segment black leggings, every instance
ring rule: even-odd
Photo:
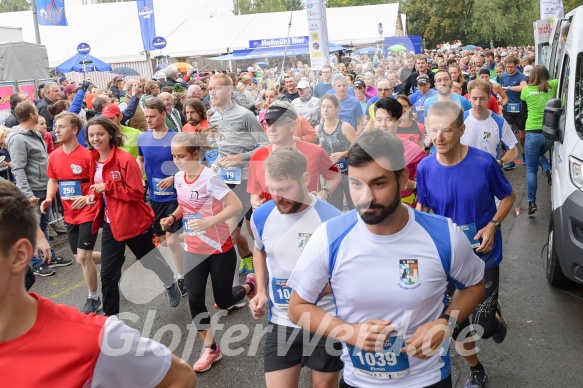
[[[109,223],[104,223],[102,234],[101,255],[102,253],[101,276],[104,314],[108,316],[118,314],[120,301],[119,284],[122,273],[122,269],[125,259],[125,250],[126,244],[144,267],[156,273],[156,274],[165,286],[171,286],[174,281],[174,274],[153,242],[154,232],[151,227],[143,233],[139,235],[124,241],[119,241],[115,240]]]
[[[327,202],[335,207],[342,212],[343,206],[344,197],[345,195],[349,211],[350,210],[354,209],[354,205],[350,195],[349,188],[349,183],[347,175],[343,175],[340,184],[336,188],[330,195],[330,196],[327,200]]]
[[[222,309],[227,309],[243,299],[246,295],[245,289],[241,286],[232,287],[237,261],[237,254],[233,247],[230,251],[212,255],[203,255],[195,254],[185,251],[184,254],[185,276],[185,284],[187,292],[191,314],[198,331],[208,330],[210,327],[210,316],[205,303],[207,279],[210,274],[215,302]]]
[[[498,328],[500,322],[496,317],[497,310],[499,283],[499,265],[497,267],[486,269],[484,274],[485,294],[482,301],[474,311],[469,318],[457,324],[452,336],[455,341],[463,329],[470,325],[479,325],[483,328],[484,332],[481,338],[486,339],[490,338]],[[450,282],[447,289],[448,297],[447,305],[451,302],[451,298],[456,288],[454,284]],[[468,337],[472,335],[470,330]]]

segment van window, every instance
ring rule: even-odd
[[[549,59],[549,64],[547,65],[551,78],[552,79],[557,78],[560,64],[560,59],[563,54],[564,43],[562,42],[561,35],[562,28],[570,21],[566,19],[560,19],[555,25],[555,29],[554,33],[552,37],[552,42],[551,53]]]
[[[575,79],[574,102],[574,106],[575,128],[580,138],[583,138],[583,53],[579,53],[577,59]]]

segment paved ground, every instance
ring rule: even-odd
[[[509,325],[509,333],[505,343],[497,345],[490,341],[479,341],[480,357],[490,378],[489,387],[572,387],[583,386],[581,360],[583,356],[583,287],[575,287],[566,293],[553,288],[545,282],[541,255],[546,255],[547,230],[550,211],[549,190],[545,182],[539,179],[538,212],[534,218],[526,215],[527,202],[524,182],[525,166],[520,166],[507,174],[517,193],[516,207],[520,207],[519,215],[514,211],[503,224],[504,248],[501,281],[501,298],[506,319]],[[122,282],[122,318],[145,335],[162,342],[191,364],[198,358],[202,346],[194,331],[189,329],[190,319],[187,300],[183,300],[177,308],[171,309],[161,293],[162,289],[157,279],[132,260],[128,260]],[[216,333],[225,353],[229,350],[233,356],[225,357],[211,370],[199,376],[200,387],[263,387],[262,343],[259,334],[267,321],[254,321],[245,307],[222,317],[216,313],[214,317],[224,326]],[[81,307],[86,297],[80,266],[74,266],[58,269],[55,276],[38,280],[33,290],[60,303]],[[467,368],[460,356],[454,356],[453,363],[454,387],[462,387],[467,377]],[[71,257],[70,250],[61,236],[55,245],[61,255]],[[214,313],[212,291],[207,286],[207,307]],[[303,371],[301,387],[311,386],[308,372]]]

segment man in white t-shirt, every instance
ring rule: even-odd
[[[248,303],[253,315],[257,320],[264,316],[267,307],[270,330],[266,336],[264,352],[264,364],[267,388],[296,385],[289,382],[299,381],[301,366],[305,365],[312,369],[312,379],[315,386],[337,388],[339,372],[344,367],[340,357],[340,342],[330,339],[327,344],[336,351],[336,355],[327,352],[325,337],[305,341],[303,330],[290,321],[287,312],[292,290],[286,284],[305,246],[316,229],[324,222],[340,215],[340,211],[308,192],[310,175],[307,171],[307,159],[300,151],[291,147],[277,148],[265,161],[265,182],[273,199],[258,207],[252,215],[251,225],[255,239],[255,247],[253,256],[257,289],[257,295]],[[327,292],[316,304],[328,313],[334,314],[335,308],[331,295]]]
[[[288,282],[293,291],[289,307],[290,320],[306,329],[343,342],[342,360],[345,364],[341,387],[451,387],[451,371],[448,338],[456,321],[466,319],[481,299],[484,292],[483,276],[484,264],[473,252],[463,232],[447,218],[420,213],[400,203],[400,191],[405,187],[408,176],[405,166],[403,144],[397,137],[374,129],[361,135],[351,147],[348,156],[350,193],[357,209],[325,222],[312,236]],[[336,318],[316,305],[328,283],[336,304]],[[446,308],[444,294],[449,280],[453,280],[458,287],[452,304]]]
[[[498,160],[501,167],[510,166],[504,169],[513,169],[513,162],[518,154],[518,149],[515,147],[518,142],[511,128],[503,117],[492,113],[487,107],[488,101],[490,97],[490,86],[486,81],[479,79],[470,81],[468,88],[469,99],[472,105],[472,110],[464,112],[464,119],[465,131],[461,138],[461,143],[470,146],[480,149],[489,153]],[[501,145],[505,147],[506,151],[501,157],[500,152]]]
[[[33,293],[27,293],[23,282],[37,238],[38,221],[34,207],[12,183],[2,179],[0,183],[0,241],[4,242],[0,248],[0,338],[0,386],[30,387],[47,385],[69,387],[194,387],[196,383],[196,377],[190,367],[175,356],[164,346],[148,338],[141,337],[139,332],[125,324],[116,317],[81,313],[72,307],[56,304],[50,300]],[[47,354],[51,354],[51,361],[46,363]]]

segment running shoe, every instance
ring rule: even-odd
[[[48,266],[44,264],[42,264],[32,269],[35,276],[47,277],[55,274],[55,271]]]
[[[552,173],[550,169],[549,169],[545,171],[545,174],[547,178],[547,182],[549,186],[552,186]]]
[[[256,285],[256,281],[255,274],[253,273],[249,274],[248,273],[246,280],[245,279],[245,284],[253,285],[252,286],[253,291],[249,294],[247,296],[249,300],[253,299],[256,295],[257,292],[255,291],[257,290]]]
[[[503,165],[503,170],[507,171],[515,169],[516,166],[514,161],[508,163]]]
[[[52,258],[50,263],[47,265],[51,268],[63,267],[71,265],[74,261],[71,259],[66,259],[60,256],[55,257],[57,258]]]
[[[171,287],[166,289],[165,292],[166,295],[171,307],[176,307],[179,305],[182,295],[177,284],[178,283],[173,283]]]
[[[245,258],[241,258],[239,271],[239,275],[246,275],[247,273],[247,269],[246,262]]]
[[[55,223],[51,224],[50,223],[51,228],[59,235],[67,234],[67,230],[65,226],[60,222]]]
[[[101,302],[100,298],[94,299],[90,297],[88,297],[86,302],[83,308],[82,308],[81,312],[87,314],[94,313],[94,314],[101,310]]]
[[[471,370],[471,374],[470,377],[466,383],[465,382],[464,388],[485,388],[488,378],[483,369],[481,370]]]
[[[253,260],[253,256],[251,255],[250,255],[241,260],[245,260],[246,264],[247,272],[247,274],[253,274],[254,272]]]
[[[242,299],[242,300],[227,308],[226,310],[229,311],[236,309],[242,308],[246,306],[246,303],[244,299]],[[214,308],[219,310],[221,309],[215,302],[214,307]]]
[[[499,344],[503,342],[507,334],[507,324],[503,316],[502,315],[500,302],[498,301],[497,305],[497,309],[499,317],[500,317],[499,324],[498,328],[497,329],[492,336],[492,340],[496,343]]]
[[[214,351],[210,348],[205,348],[203,355],[197,360],[192,369],[196,372],[204,372],[210,369],[213,363],[215,363],[222,359],[222,353],[217,342],[216,346],[216,350]]]
[[[534,214],[537,210],[538,209],[536,204],[533,200],[532,202],[529,202],[528,215],[534,215]]]
[[[177,280],[177,284],[182,296],[184,296],[183,297],[187,295],[187,293],[185,285],[185,280],[182,278]]]

